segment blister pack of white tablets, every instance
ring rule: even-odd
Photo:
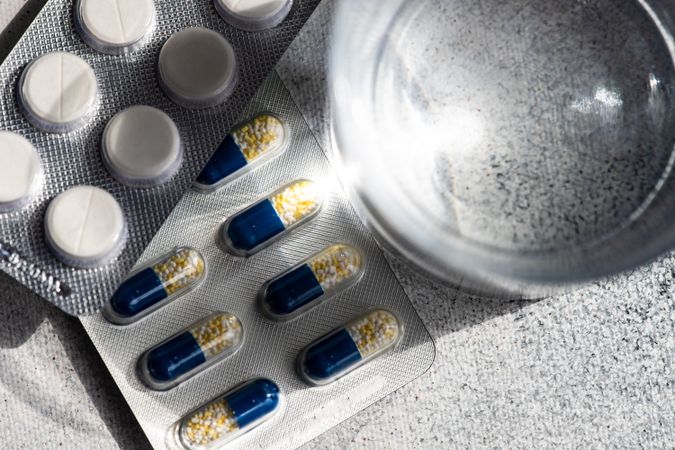
[[[205,0],[181,1],[153,0],[50,0],[0,67],[0,170],[4,171],[0,178],[0,269],[70,314],[90,314],[100,310],[233,125],[258,88],[320,0]]]
[[[290,449],[298,447],[424,373],[430,367],[435,354],[433,342],[375,242],[359,220],[329,162],[276,72],[266,80],[249,107],[199,174],[194,189],[186,193],[141,257],[138,265],[115,292],[101,314],[80,319],[153,446],[158,449],[269,448]]]

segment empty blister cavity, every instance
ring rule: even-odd
[[[32,61],[24,70],[19,80],[18,93],[18,102],[23,113],[29,122],[38,129],[49,132],[64,133],[72,131],[82,126],[93,112],[97,102],[98,90],[96,75],[90,65],[80,57],[66,52],[56,52],[46,54]]]
[[[301,377],[309,383],[315,385],[324,385],[334,381],[375,358],[394,347],[400,339],[403,333],[402,325],[396,315],[389,311],[382,309],[375,309],[318,339],[300,352],[297,362],[298,371]]]
[[[287,185],[230,217],[222,226],[219,232],[221,241],[228,252],[238,256],[249,256],[270,245],[288,232],[307,222],[318,214],[321,208],[323,199],[317,184],[309,180],[298,180]]]
[[[170,389],[201,371],[232,354],[240,347],[243,340],[243,331],[242,324],[236,316],[227,313],[219,312],[201,320],[144,353],[139,360],[139,374],[143,382],[149,387],[156,390],[163,390]]]
[[[260,378],[246,382],[184,417],[175,428],[175,438],[180,446],[189,450],[218,448],[246,433],[272,418],[281,408],[282,395],[278,386],[269,379]]]
[[[179,105],[189,108],[206,108],[221,104],[232,92],[237,80],[237,64],[234,50],[229,42],[223,36],[216,32],[205,28],[194,27],[185,29],[174,34],[166,41],[161,50],[158,64],[160,80],[160,85],[169,98]]]
[[[259,297],[260,307],[267,316],[275,320],[289,320],[297,316],[351,286],[358,281],[363,272],[363,261],[360,253],[353,247],[343,244],[335,244],[313,255],[294,267],[284,272],[263,285]]]
[[[82,39],[90,46],[99,52],[117,55],[131,52],[140,48],[150,35],[155,21],[155,9],[153,0],[77,0],[74,9],[75,26]]]
[[[215,8],[224,20],[234,27],[247,31],[257,31],[274,27],[283,21],[290,11],[292,6],[292,0],[214,0]]]
[[[111,322],[119,324],[127,324],[136,321],[173,300],[195,288],[205,275],[206,267],[203,257],[197,250],[187,247],[177,247],[170,252],[161,256],[133,273],[124,281],[120,285],[104,308],[104,316]]]
[[[282,119],[272,113],[263,113],[237,127],[228,134],[205,166],[195,182],[195,189],[201,192],[211,192],[221,187],[258,166],[281,154],[287,148],[290,136],[290,130]]]
[[[14,133],[0,130],[0,166],[5,171],[0,178],[0,213],[15,211],[25,206],[39,189],[42,176],[42,164],[36,149],[26,138]]]
[[[61,193],[51,201],[45,214],[45,230],[47,242],[57,257],[66,264],[76,268],[93,268],[107,264],[121,252],[126,241],[127,233],[126,221],[121,207],[112,195],[100,188],[89,186],[78,186]]]
[[[148,187],[163,183],[170,179],[180,167],[183,156],[183,150],[178,129],[174,122],[167,114],[160,110],[149,106],[134,106],[121,111],[110,120],[105,129],[102,140],[102,150],[103,160],[110,173],[122,183],[134,187]]]

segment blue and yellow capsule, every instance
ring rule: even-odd
[[[282,395],[278,386],[269,379],[260,378],[246,382],[184,417],[176,426],[176,436],[179,444],[186,449],[191,450],[218,448],[244,434],[272,418],[281,408]]]
[[[243,326],[237,317],[229,313],[217,312],[199,321],[145,352],[139,359],[138,368],[140,377],[144,384],[152,389],[159,390],[167,390],[175,386],[235,352],[239,349],[243,341]]]
[[[258,201],[232,216],[224,222],[219,232],[219,238],[227,251],[237,256],[250,256],[281,238],[285,234],[307,222],[317,215],[322,207],[323,199],[317,184],[309,180],[296,180]]]
[[[259,295],[259,304],[264,314],[274,320],[283,321],[292,319],[336,294],[348,288],[358,281],[363,272],[363,262],[360,252],[353,247],[345,244],[335,244],[313,255],[264,284]]]
[[[262,113],[234,129],[228,134],[207,163],[193,185],[197,191],[208,193],[216,190],[257,167],[283,153],[287,149],[290,138],[290,129],[280,117],[270,113]]]
[[[177,247],[170,252],[161,256],[134,273],[122,282],[104,309],[104,315],[111,323],[124,324],[132,323],[171,301],[195,288],[204,277],[206,268],[204,260],[200,253],[194,249],[187,247]]]
[[[297,368],[300,376],[309,383],[315,385],[324,385],[332,382],[381,355],[395,346],[401,338],[403,331],[402,323],[392,312],[382,309],[375,309],[318,339],[300,352],[297,361]]]

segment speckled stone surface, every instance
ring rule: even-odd
[[[0,333],[0,435],[5,448],[16,449],[59,448],[137,449],[149,448],[147,441],[118,389],[79,322],[33,294],[3,273],[0,277],[0,287],[2,307]]]
[[[610,280],[599,281],[570,294],[534,302],[508,302],[470,297],[421,278],[392,256],[392,265],[437,344],[437,359],[428,373],[305,446],[309,449],[410,448],[675,448],[675,288],[674,279],[675,255],[669,255],[654,263]],[[0,334],[0,430],[10,448],[145,448],[147,443],[77,320],[68,318],[6,277],[0,276],[0,300],[4,304]],[[286,55],[278,69],[321,143],[328,146],[325,86],[325,40],[334,0],[324,0],[300,39]]]

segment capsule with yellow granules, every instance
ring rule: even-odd
[[[243,341],[243,326],[237,317],[229,313],[217,312],[203,319],[171,337],[147,351],[139,358],[138,369],[141,380],[149,387],[156,390],[168,390],[205,369],[231,355],[239,349]]]
[[[205,166],[195,182],[195,187],[198,191],[208,193],[217,189],[283,153],[288,146],[290,135],[290,129],[280,117],[270,113],[262,113],[237,127],[228,134]]]
[[[318,214],[324,201],[317,184],[309,180],[298,180],[292,182],[230,217],[222,226],[220,232],[220,238],[227,251],[238,256],[250,256],[271,244],[292,230],[306,223]]]
[[[307,382],[314,385],[324,385],[332,382],[390,350],[399,342],[403,333],[403,328],[402,324],[395,314],[385,309],[375,309],[318,339],[300,352],[297,361],[297,368],[300,375]]]
[[[181,447],[190,450],[195,450],[219,448],[251,430],[272,418],[281,408],[282,395],[278,386],[272,380],[260,378],[246,382],[185,416],[174,429],[177,442]]]
[[[259,295],[260,307],[265,314],[274,320],[283,321],[292,319],[336,294],[343,291],[356,283],[363,273],[363,262],[360,252],[354,247],[344,244],[334,244],[313,255],[264,284]]]
[[[110,321],[117,324],[125,324],[132,323],[171,301],[195,288],[204,277],[206,268],[204,259],[198,251],[189,247],[177,247],[170,252],[159,257],[131,275],[124,281],[120,285],[104,309],[104,316]]]

